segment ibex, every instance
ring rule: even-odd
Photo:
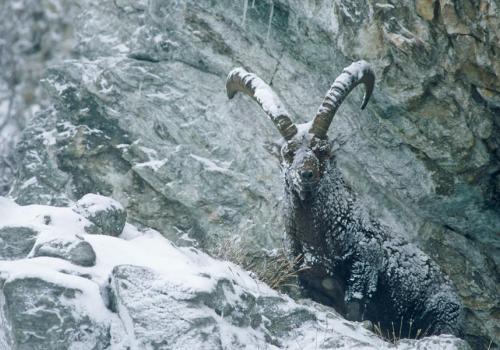
[[[292,253],[295,257],[304,256],[303,263],[308,269],[298,268],[299,280],[305,292],[315,300],[331,306],[350,320],[370,320],[383,329],[396,329],[396,334],[411,337],[434,334],[458,332],[462,309],[460,300],[450,280],[430,258],[417,248],[397,237],[379,222],[361,214],[360,206],[351,190],[347,187],[337,166],[327,132],[336,112],[351,90],[363,82],[366,90],[361,108],[365,108],[374,89],[375,75],[366,61],[358,61],[345,68],[328,91],[315,117],[311,122],[297,125],[293,123],[287,110],[268,84],[257,76],[241,68],[236,68],[229,73],[226,84],[227,95],[231,100],[238,91],[247,94],[257,102],[275,125],[282,137],[281,160],[285,191],[284,200],[286,231],[291,243]]]

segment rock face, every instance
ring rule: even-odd
[[[21,0],[19,1],[3,1],[0,5],[0,17],[3,19],[0,24],[0,65],[1,69],[0,74],[0,196],[8,191],[14,176],[15,168],[14,147],[20,136],[21,132],[37,111],[48,106],[46,95],[39,84],[39,80],[45,68],[50,64],[71,56],[74,42],[72,20],[78,8],[78,1],[66,0]]]
[[[81,309],[86,306],[81,304],[83,291],[76,288],[72,288],[59,284],[49,282],[41,278],[29,277],[10,280],[2,286],[3,298],[3,311],[5,315],[3,327],[8,326],[10,330],[11,343],[12,349],[27,350],[38,350],[49,349],[60,350],[77,347],[96,350],[109,348],[108,325],[102,324],[91,318],[89,313]]]
[[[78,265],[85,266],[91,266],[95,265],[96,255],[91,245],[87,242],[81,239],[71,240],[54,239],[47,242],[45,242],[35,247],[34,254],[35,257],[42,256],[58,258],[64,259]]]
[[[67,204],[89,192],[111,195],[125,205],[132,221],[156,229],[179,244],[196,244],[205,248],[230,235],[239,234],[254,246],[271,247],[278,245],[283,228],[280,210],[281,180],[272,142],[278,137],[270,121],[249,101],[228,102],[224,93],[224,77],[236,65],[255,72],[273,86],[278,86],[282,97],[299,122],[312,118],[327,89],[341,69],[353,60],[364,59],[373,65],[377,78],[373,100],[364,113],[358,112],[359,95],[350,96],[333,122],[330,138],[335,140],[337,161],[348,183],[374,215],[429,253],[457,285],[466,313],[464,329],[467,339],[478,349],[499,343],[498,298],[500,165],[499,74],[499,33],[498,4],[494,1],[395,1],[387,2],[343,0],[306,2],[297,0],[253,1],[127,1],[103,2],[88,0],[80,2],[79,17],[70,19],[79,38],[74,53],[82,57],[48,69],[43,81],[52,107],[38,114],[24,131],[17,149],[19,168],[11,193],[19,203]]]
[[[172,283],[151,270],[142,267],[122,265],[114,268],[112,274],[112,290],[115,297],[114,302],[118,311],[130,320],[139,348],[164,348],[181,349],[196,348],[203,344],[208,349],[231,348],[249,348],[268,345],[269,346],[284,347],[282,337],[304,324],[317,321],[316,315],[311,309],[298,307],[288,310],[286,301],[280,298],[267,296],[256,297],[253,293],[242,292],[240,287],[234,281],[222,279],[217,281],[215,287],[210,292],[193,293],[188,290],[176,290]],[[223,339],[224,327],[239,327],[251,329],[251,333],[256,332],[248,344],[241,343],[242,339],[234,338]],[[258,333],[261,329],[266,336],[262,338]],[[237,304],[232,302],[232,296],[239,300]],[[201,277],[210,280],[213,276],[205,275]]]
[[[8,260],[25,258],[34,246],[38,233],[38,232],[29,227],[17,226],[7,226],[5,227],[0,227],[0,259],[4,260]]]
[[[464,341],[450,336],[435,337],[428,339],[406,341],[395,346],[386,342],[368,330],[360,323],[346,321],[332,309],[309,301],[296,301],[271,289],[234,264],[214,259],[194,248],[179,248],[153,230],[141,231],[129,224],[121,237],[85,233],[85,219],[77,215],[68,207],[31,206],[21,207],[10,201],[0,197],[0,211],[8,213],[11,221],[34,221],[38,217],[49,214],[55,219],[40,235],[37,244],[56,246],[53,240],[68,241],[75,235],[82,236],[97,254],[96,264],[87,267],[72,264],[72,257],[59,255],[36,257],[11,261],[0,261],[0,349],[5,350],[40,350],[93,349],[135,350],[248,349],[337,349],[348,348],[417,350],[423,345],[434,344],[428,349],[471,350]]]

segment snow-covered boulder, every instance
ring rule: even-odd
[[[29,227],[21,226],[8,226],[2,227],[0,222],[0,259],[10,260],[11,259],[19,259],[27,256],[35,243],[38,232]]]
[[[467,343],[453,337],[443,336],[420,340],[410,340],[394,346],[368,330],[360,323],[346,321],[332,309],[307,300],[297,301],[270,288],[236,265],[226,261],[217,260],[192,247],[178,247],[154,230],[142,231],[127,223],[120,237],[90,234],[85,231],[90,222],[70,207],[56,207],[36,205],[19,206],[9,199],[0,197],[0,212],[8,215],[0,217],[0,226],[7,224],[14,226],[29,222],[34,231],[38,231],[34,252],[27,258],[0,262],[0,350],[50,349],[95,350],[161,350],[284,349],[431,349],[468,350]],[[95,254],[95,263],[83,264],[69,253],[79,245],[90,246]],[[49,256],[36,256],[45,251]]]
[[[111,198],[95,194],[86,194],[73,206],[73,210],[87,219],[95,225],[87,226],[87,232],[92,233],[99,233],[113,236],[117,236],[121,234],[125,225],[127,214],[125,210],[121,204]]]
[[[278,295],[256,281],[250,279],[237,268],[233,267],[234,277],[228,276],[222,277],[215,271],[206,270],[206,272],[192,275],[193,283],[203,288],[194,288],[178,283],[179,279],[173,279],[147,268],[128,265],[121,265],[113,268],[111,284],[116,307],[119,313],[129,319],[139,348],[148,348],[160,343],[166,348],[178,349],[195,348],[204,343],[204,349],[237,348],[289,348],[290,344],[290,337],[295,331],[296,341],[305,349],[311,342],[315,327],[319,326],[318,311],[312,308],[296,304],[286,297]],[[205,260],[209,265],[221,267],[220,262],[215,262],[203,254],[192,250],[199,262]],[[353,345],[363,343],[352,337],[346,337],[346,341]],[[331,334],[321,338],[323,340],[340,336]],[[261,291],[254,290],[260,286]],[[330,317],[337,318],[333,313]]]
[[[71,262],[74,264],[84,266],[93,266],[95,263],[96,255],[91,245],[83,239],[77,237],[76,239],[64,239],[58,238],[45,242],[35,247],[34,252],[34,257],[42,256],[60,258]]]
[[[11,349],[20,350],[69,349],[92,349],[97,350],[109,348],[109,330],[110,326],[106,319],[106,310],[99,295],[98,287],[93,283],[82,278],[57,273],[45,274],[40,270],[41,274],[23,275],[22,273],[11,275],[2,287],[3,311],[2,327],[7,327],[7,343]]]

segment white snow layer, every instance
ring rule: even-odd
[[[101,211],[105,211],[111,209],[124,210],[123,206],[118,202],[114,199],[96,194],[89,193],[82,197],[72,209],[76,212],[87,217]]]

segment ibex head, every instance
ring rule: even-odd
[[[374,74],[367,62],[363,61],[358,61],[345,68],[329,89],[314,119],[308,123],[296,125],[292,122],[289,114],[277,95],[273,91],[270,86],[257,76],[241,68],[236,68],[229,73],[226,84],[227,95],[231,100],[237,92],[242,92],[253,98],[263,109],[277,128],[284,140],[281,150],[282,163],[287,183],[299,197],[303,201],[311,198],[324,172],[327,161],[332,157],[331,146],[327,136],[328,129],[338,108],[352,89],[362,82],[365,86],[366,90],[361,108],[364,109],[373,91],[374,85]]]

